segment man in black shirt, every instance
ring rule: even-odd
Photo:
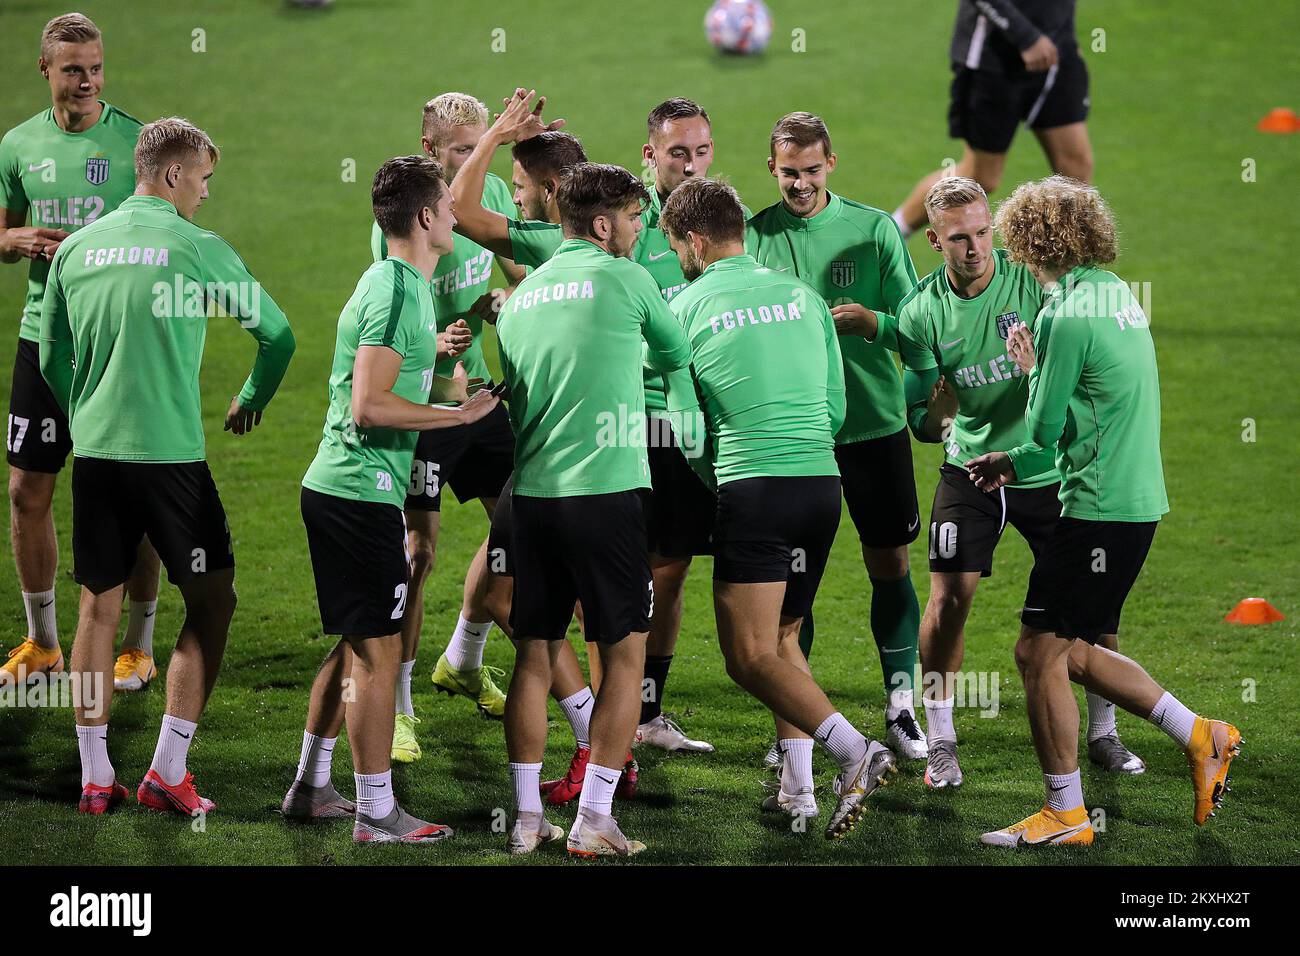
[[[950,50],[953,74],[949,112],[949,134],[964,141],[964,155],[952,170],[939,170],[922,179],[893,216],[905,237],[925,225],[924,196],[943,174],[973,177],[991,194],[1000,183],[1008,149],[1021,121],[1035,133],[1054,172],[1089,183],[1094,167],[1086,120],[1090,106],[1088,74],[1075,37],[1075,0],[960,0]]]

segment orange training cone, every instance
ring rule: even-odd
[[[1275,133],[1292,133],[1300,131],[1300,117],[1290,108],[1281,107],[1273,109],[1263,118],[1258,122],[1257,127],[1259,131]]]
[[[1225,616],[1225,621],[1242,624],[1264,624],[1284,620],[1284,616],[1264,598],[1253,597],[1244,599],[1237,604],[1229,614]]]

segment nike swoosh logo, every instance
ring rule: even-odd
[[[1024,611],[1035,612],[1044,612],[1045,610],[1044,608],[1030,607],[1026,606],[1022,608]]]
[[[1217,741],[1214,741],[1212,736],[1212,747],[1213,751],[1212,755],[1212,759],[1217,760],[1219,759],[1219,752],[1217,746]]]
[[[668,250],[657,255],[653,254],[647,254],[648,261],[657,261],[671,254],[673,250]]]
[[[38,165],[28,164],[28,172],[36,172],[47,168],[54,164],[51,160]]]
[[[1049,835],[1043,838],[1035,840],[1026,839],[1024,832],[1019,835],[1018,842],[1020,845],[1031,846],[1052,842],[1054,840],[1063,840],[1079,833],[1086,829],[1090,826],[1090,821],[1075,826],[1066,831]]]
[[[947,350],[959,344],[964,340],[964,336],[949,342],[944,342],[940,343],[941,350]]]
[[[175,733],[185,739],[190,739],[191,735],[182,733],[175,728],[171,728],[173,733]]]
[[[323,753],[332,753],[332,752],[334,748],[321,748]]]
[[[910,650],[910,647],[904,646],[905,647],[893,648],[884,647],[879,649],[887,653],[900,652]]]
[[[595,775],[603,782],[608,785],[611,785],[615,782],[614,779],[608,779],[598,774]]]
[[[41,609],[51,606],[55,602],[51,599],[50,601],[42,603],[40,606]]]
[[[1070,785],[1066,784],[1067,785],[1062,785],[1058,787],[1054,786],[1051,786],[1050,789],[1052,792],[1058,792],[1066,788]]]
[[[910,533],[916,529],[919,525],[919,513],[914,519],[914,521],[909,525],[907,529],[908,533]]]
[[[144,616],[146,619],[155,615],[157,611],[149,611],[144,614]]]
[[[388,784],[384,783],[373,783],[368,785],[372,787],[377,789],[385,787]]]
[[[582,709],[591,701],[587,700],[582,703],[578,705],[575,705],[575,709],[580,711]]]

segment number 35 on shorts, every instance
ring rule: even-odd
[[[439,491],[440,477],[440,466],[437,462],[414,459],[412,463],[412,467],[408,492],[412,496],[426,495],[431,498],[437,497]]]

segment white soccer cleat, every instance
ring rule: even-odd
[[[516,819],[508,840],[507,849],[511,855],[524,855],[534,852],[540,845],[564,838],[565,830],[550,823],[541,813],[520,813]]]
[[[617,856],[624,857],[638,854],[646,849],[645,844],[625,837],[612,816],[595,814],[588,811],[580,811],[575,821],[567,841],[567,851],[572,856],[583,858],[593,858],[603,856]]]
[[[899,758],[912,760],[925,760],[928,754],[927,741],[916,720],[914,712],[905,709],[886,721],[886,730],[887,744]]]
[[[875,741],[869,740],[867,750],[862,760],[853,771],[839,774],[834,780],[833,789],[839,800],[824,833],[827,839],[839,839],[846,835],[856,824],[864,811],[866,798],[885,784],[887,774],[897,772],[895,755],[889,749]]]
[[[957,760],[957,745],[955,740],[940,739],[929,749],[924,780],[925,785],[931,789],[960,788],[964,778]]]
[[[819,808],[812,789],[804,788],[793,794],[787,792],[782,788],[775,793],[765,797],[761,804],[761,809],[765,812],[781,812],[793,817],[816,818],[819,814]]]
[[[715,752],[714,746],[709,742],[688,738],[677,723],[667,714],[662,713],[652,720],[638,726],[634,740],[634,745],[646,744],[671,752],[679,751],[705,753]]]

